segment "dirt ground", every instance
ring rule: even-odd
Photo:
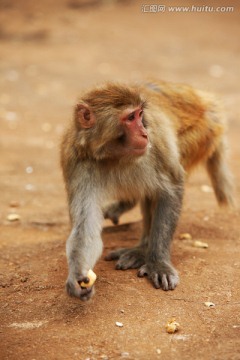
[[[240,45],[239,6],[233,0],[234,12],[170,12],[166,6],[165,12],[142,12],[141,5],[153,3],[137,1],[25,0],[12,1],[0,0],[0,7],[0,189],[1,193],[0,216],[0,309],[0,358],[13,360],[72,359],[93,360],[106,359],[187,359],[240,360],[240,230],[239,219],[240,141],[240,94],[239,90],[240,68]],[[173,261],[181,276],[181,282],[175,291],[169,292],[154,289],[147,279],[136,278],[136,270],[116,271],[112,262],[99,261],[95,269],[98,276],[95,298],[85,303],[67,296],[64,288],[67,272],[65,253],[65,242],[70,230],[66,200],[59,164],[59,141],[65,125],[72,115],[72,108],[81,89],[105,80],[138,80],[154,75],[165,80],[189,83],[197,87],[217,93],[223,100],[229,122],[230,165],[234,173],[236,188],[236,208],[222,210],[218,207],[205,172],[201,169],[191,176],[187,184],[182,214],[172,245]],[[106,221],[103,232],[104,254],[118,247],[129,247],[137,241],[141,231],[141,214],[137,209],[124,216],[120,225],[115,227]],[[208,243],[208,249],[193,248],[188,242],[179,240],[179,233],[191,233],[194,238]],[[181,325],[179,332],[171,335],[166,332],[165,323],[174,317]],[[176,2],[166,0],[157,4],[185,6],[193,4],[184,0]],[[19,214],[20,220],[8,221],[9,214]],[[207,301],[215,303],[215,307],[209,308],[205,305]],[[218,1],[218,5],[229,6],[228,2]],[[115,322],[121,322],[124,327],[118,327]]]

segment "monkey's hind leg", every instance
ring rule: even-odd
[[[145,264],[146,260],[146,256],[148,239],[151,223],[151,202],[147,199],[142,202],[141,207],[143,215],[143,232],[142,237],[139,244],[135,247],[131,248],[126,248],[118,249],[109,253],[105,258],[105,260],[118,260],[116,264],[116,269],[118,270],[135,269],[139,268]]]
[[[215,194],[218,201],[219,205],[234,205],[233,196],[233,186],[232,175],[227,165],[226,158],[226,146],[224,140],[226,139],[222,139],[222,140],[212,155],[207,161],[206,165],[208,173],[210,177]]]

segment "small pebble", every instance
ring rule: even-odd
[[[10,202],[9,205],[11,207],[15,208],[20,206],[19,202],[18,201],[14,201],[14,200]]]
[[[27,184],[25,187],[26,190],[29,191],[33,191],[37,188],[32,184]]]
[[[202,192],[208,193],[212,193],[213,191],[212,187],[211,187],[207,185],[202,185],[201,188]]]
[[[33,168],[30,166],[29,165],[26,169],[26,173],[30,174],[33,173]]]
[[[115,326],[122,327],[123,327],[123,323],[119,322],[114,323],[117,325]]]
[[[122,352],[121,355],[121,357],[125,358],[129,357],[129,352]]]

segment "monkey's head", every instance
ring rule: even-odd
[[[99,160],[102,159],[120,159],[124,157],[134,157],[143,155],[146,151],[148,143],[148,135],[143,117],[145,102],[141,97],[140,92],[135,88],[113,84],[108,84],[103,87],[95,89],[85,94],[75,108],[75,123],[78,134],[78,146],[82,147],[89,156]]]

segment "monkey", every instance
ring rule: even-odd
[[[89,283],[87,272],[94,267],[102,252],[103,246],[101,236],[103,218],[110,218],[116,225],[121,214],[130,209],[139,202],[143,217],[143,229],[139,244],[132,248],[115,250],[106,256],[106,260],[117,260],[116,269],[126,270],[132,268],[138,269],[138,277],[147,276],[156,289],[173,290],[179,284],[179,276],[171,261],[170,251],[171,243],[181,211],[186,177],[198,164],[204,164],[209,175],[218,201],[220,205],[229,205],[233,202],[231,173],[226,162],[225,123],[218,102],[213,95],[193,88],[188,85],[154,81],[130,85],[114,82],[108,82],[85,91],[75,106],[73,119],[64,133],[61,145],[61,164],[68,200],[71,229],[66,245],[66,252],[69,270],[66,286],[67,294],[88,301],[94,294],[94,287],[80,287],[81,282]]]

